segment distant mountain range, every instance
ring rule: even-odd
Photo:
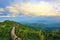
[[[50,21],[47,22],[42,20],[43,21],[39,21],[32,23],[26,23],[23,25],[29,25],[27,26],[33,27],[38,29],[39,28],[40,29],[41,28],[53,30],[55,29],[59,29],[60,31],[60,22]]]
[[[45,23],[60,23],[60,17],[47,17],[49,16],[45,17],[42,16],[38,17],[28,17],[25,16],[21,17],[8,17],[0,18],[0,21],[9,20],[16,21],[22,23],[34,23],[38,22]]]
[[[4,18],[0,18],[2,20],[10,20],[14,21],[19,22],[22,24],[27,25],[29,26],[38,28],[39,27],[44,27],[48,29],[49,28],[54,29],[52,28],[59,29],[60,27],[60,17],[47,17],[49,16],[45,17],[42,16],[38,17],[28,17],[24,16],[26,17],[12,17]]]

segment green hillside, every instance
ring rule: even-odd
[[[40,28],[39,30],[36,29],[32,27],[28,27],[27,25],[23,25],[17,22],[7,20],[3,22],[0,22],[0,40],[13,40],[11,38],[11,34],[10,33],[13,26],[16,26],[16,28],[15,32],[16,30],[15,34],[20,38],[22,39],[20,40],[60,40],[60,31],[58,29],[49,31],[45,31],[45,30]]]
[[[11,40],[10,33],[13,25],[18,23],[15,23],[17,22],[7,20],[3,22],[0,22],[0,40]]]

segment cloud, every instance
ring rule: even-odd
[[[16,10],[14,11],[16,14],[19,14],[19,12],[23,12],[24,13],[24,15],[34,15],[34,16],[60,16],[59,12],[60,13],[60,7],[57,6],[60,5],[59,3],[53,3],[52,5],[51,3],[48,2],[45,2],[45,1],[40,1],[39,3],[36,3],[34,4],[35,3],[27,2],[27,3],[21,3],[19,4],[19,3],[15,5],[13,5],[14,7],[12,9]],[[17,11],[17,13],[15,11]],[[15,8],[17,8],[15,9]],[[56,9],[56,8],[58,8]]]
[[[11,16],[17,16],[19,14],[19,10],[15,7],[11,6],[7,6],[6,9],[11,13],[7,15]]]
[[[60,3],[54,3],[52,4],[48,2],[41,1],[40,3],[36,4],[28,3],[30,2],[22,4],[21,9],[25,14],[25,15],[29,15],[32,14],[38,16],[60,16],[60,5],[59,7]]]
[[[60,16],[60,5],[59,7],[60,3],[53,2],[53,3],[42,1],[38,2],[40,3],[33,3],[29,2],[25,3],[24,2],[20,3],[14,3],[11,5],[6,7],[6,9],[11,13],[7,15],[11,16],[18,16],[22,11],[23,15],[32,16]]]
[[[4,8],[0,8],[0,17],[16,17],[17,14],[18,16],[17,11],[18,10],[16,10],[9,6],[10,7]],[[5,16],[5,11],[6,13],[8,12],[9,11],[10,12],[6,15]],[[8,11],[6,12],[6,10],[8,10]],[[1,16],[2,13],[3,16]],[[9,9],[9,8],[10,8],[11,9]]]
[[[3,14],[4,10],[3,8],[0,8],[0,14]]]
[[[0,18],[3,17],[13,17],[11,16],[7,16],[9,15],[5,16],[0,16]]]
[[[38,16],[48,16],[46,15],[50,14],[52,6],[50,6],[52,5],[46,2],[42,2],[44,1],[41,2],[37,4],[28,3],[24,4],[26,3],[22,4],[21,9],[24,13],[26,15],[32,14]]]
[[[0,17],[16,17],[17,14],[18,16],[17,11],[18,10],[16,10],[9,6],[10,7],[4,8],[0,8]],[[7,9],[9,10],[6,12],[10,11],[9,12],[6,16],[5,13]],[[1,16],[2,13],[3,16]],[[9,8],[10,8],[11,9],[9,9]]]

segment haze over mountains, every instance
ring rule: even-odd
[[[60,27],[60,17],[28,17],[24,16],[26,17],[8,17],[0,18],[0,21],[8,20],[17,21],[15,22],[20,22],[21,24],[28,25],[29,26],[38,28],[39,27],[46,27],[44,28],[48,27],[47,30],[48,28],[55,29],[59,29]]]
[[[43,23],[60,23],[60,17],[28,17],[24,16],[26,17],[2,17],[1,16],[0,21],[9,20],[11,20],[23,23],[28,23],[26,22],[31,23],[38,23],[36,22]]]

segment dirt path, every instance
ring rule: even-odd
[[[11,36],[12,40],[21,40],[21,39],[17,37],[15,33],[15,28],[17,27],[13,27],[11,31]]]

